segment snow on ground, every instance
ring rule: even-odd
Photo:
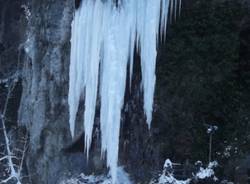
[[[197,172],[192,174],[194,175],[189,178],[184,179],[186,180],[180,180],[176,178],[175,179],[174,170],[174,163],[171,162],[171,160],[167,159],[164,164],[162,174],[160,174],[158,178],[155,178],[150,181],[149,184],[190,184],[194,182],[205,180],[210,178],[214,181],[218,181],[217,177],[215,176],[215,172],[214,170],[218,165],[217,161],[210,162],[207,167],[203,167],[201,161],[195,162],[201,164],[197,167],[199,168]],[[80,176],[70,178],[61,182],[60,184],[114,184],[112,179],[110,173],[106,176],[107,175],[100,175],[98,176],[81,174]],[[133,184],[128,174],[122,167],[118,167],[116,184]]]
[[[112,184],[112,180],[109,174],[108,176],[102,175],[97,176],[91,175],[86,175],[82,173],[83,174],[79,174],[81,175],[77,177],[73,177],[69,179],[63,181],[59,184]],[[122,167],[118,167],[117,174],[117,183],[115,184],[133,184],[133,183],[130,179],[128,174],[126,173]]]
[[[203,179],[207,178],[214,177],[215,182],[217,179],[215,176],[214,168],[218,166],[218,165],[217,161],[212,161],[214,162],[210,162],[207,168],[200,167],[199,171],[198,172],[197,174],[196,172],[196,177],[199,179]]]

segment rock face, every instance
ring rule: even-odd
[[[62,1],[59,0],[55,1],[41,1],[33,0],[26,5],[30,8],[31,15],[27,29],[27,35],[24,47],[25,57],[23,63],[23,91],[21,103],[19,111],[19,124],[27,127],[30,136],[29,149],[27,157],[27,167],[33,183],[57,183],[59,178],[65,173],[73,167],[77,167],[77,165],[73,166],[73,162],[64,156],[62,150],[71,140],[68,124],[67,95],[68,89],[68,76],[71,20],[73,15],[73,4],[70,0]]]

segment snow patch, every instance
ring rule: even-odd
[[[213,169],[218,166],[218,165],[217,161],[212,161],[214,162],[210,162],[207,168],[200,167],[199,171],[196,173],[196,177],[200,179],[202,179],[209,178],[214,176],[214,179],[216,182],[217,178],[213,175],[215,175],[215,173]]]
[[[82,173],[80,176],[68,179],[61,182],[59,183],[62,184],[112,184],[112,180],[110,176],[111,175],[106,176],[102,175],[98,176],[90,175],[89,176]],[[132,184],[132,182],[129,177],[129,176],[124,170],[122,167],[118,167],[117,172],[117,184]]]
[[[171,160],[167,159],[164,164],[163,171],[163,172],[158,179],[158,181],[151,180],[150,184],[189,184],[191,180],[192,179],[183,180],[179,180],[174,177],[173,170],[174,172],[173,167],[173,162],[172,164]]]

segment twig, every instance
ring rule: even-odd
[[[4,135],[5,145],[7,153],[7,155],[1,158],[0,161],[5,160],[6,158],[9,171],[10,169],[10,174],[8,178],[4,180],[0,181],[0,183],[6,183],[12,179],[15,179],[17,182],[17,184],[21,184],[21,180],[20,177],[23,163],[24,155],[22,155],[21,161],[20,165],[16,165],[13,161],[13,158],[16,158],[13,154],[10,147],[11,143],[7,133],[6,124],[6,114],[10,98],[11,98],[11,95],[15,87],[17,81],[15,76],[12,82],[11,80],[8,87],[8,90],[5,103],[4,106],[3,112],[2,112],[0,117],[2,124],[2,130]],[[26,152],[24,151],[21,153],[23,154]],[[26,142],[25,145],[26,147]]]

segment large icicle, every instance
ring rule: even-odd
[[[165,39],[165,32],[167,24],[169,6],[171,6],[170,10],[173,14],[173,5],[177,6],[177,2],[173,0],[123,0],[115,5],[113,0],[83,0],[78,10],[76,10],[72,24],[72,34],[71,43],[69,97],[68,98],[70,118],[70,129],[72,136],[74,136],[76,115],[77,113],[80,99],[84,96],[85,102],[84,122],[85,142],[85,148],[88,158],[89,150],[91,145],[96,106],[97,94],[99,85],[99,93],[101,101],[101,119],[102,155],[107,157],[107,165],[110,169],[113,183],[116,183],[119,141],[120,124],[121,110],[123,106],[127,75],[127,66],[130,65],[129,71],[130,85],[133,73],[134,51],[136,45],[141,57],[142,84],[144,93],[144,109],[147,119],[148,126],[150,127],[152,116],[155,81],[155,69],[157,53],[157,44],[158,38]],[[161,36],[157,35],[160,27]]]

